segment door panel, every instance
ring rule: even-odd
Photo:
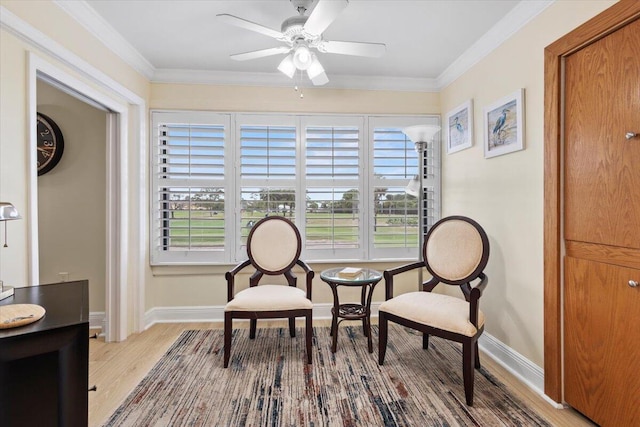
[[[640,248],[640,197],[634,197],[640,187],[640,136],[627,141],[624,134],[629,131],[640,133],[640,20],[636,20],[617,31],[567,57],[565,67],[565,239],[570,240],[604,244],[614,246]]]
[[[640,425],[640,405],[636,402],[640,394],[640,377],[637,366],[640,360],[640,328],[638,324],[640,309],[640,287],[633,288],[628,285],[629,280],[640,281],[640,270],[569,257],[565,259],[566,278],[565,287],[565,401],[596,422],[604,426],[625,426]]]
[[[636,20],[603,38],[580,49],[567,57],[565,62],[564,145],[564,233],[566,251],[564,279],[564,400],[602,426],[623,426],[640,425],[640,406],[637,402],[640,391],[640,375],[636,364],[640,362],[640,287],[629,287],[629,280],[640,281],[640,271],[637,267],[640,244],[640,137],[625,139],[625,132],[640,132],[640,20]]]

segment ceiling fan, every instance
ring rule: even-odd
[[[299,14],[283,21],[280,31],[275,30],[230,14],[218,14],[217,18],[226,23],[271,37],[286,44],[283,46],[230,55],[232,59],[240,61],[255,59],[280,54],[288,54],[277,68],[291,79],[297,70],[305,70],[309,78],[315,86],[325,85],[329,80],[324,69],[313,50],[323,53],[328,53],[369,57],[380,57],[386,52],[386,44],[378,43],[352,42],[344,41],[329,41],[324,39],[322,34],[348,4],[348,0],[317,0],[317,4],[310,15],[305,15],[315,0],[290,0]]]

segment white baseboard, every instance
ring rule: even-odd
[[[544,394],[544,373],[543,369],[526,358],[488,333],[484,332],[480,337],[479,342],[479,346],[485,353],[533,391],[539,395],[546,401],[557,409],[563,409],[564,405],[557,403]]]
[[[195,322],[222,322],[224,319],[224,306],[184,306],[180,307],[155,307],[146,312],[144,318],[144,329],[147,329],[156,323],[172,323]],[[331,309],[333,305],[329,303],[314,304],[313,311],[313,319],[331,319]],[[380,303],[372,303],[371,309],[372,313],[372,317],[377,317]]]
[[[542,397],[546,401],[557,409],[565,408],[564,406],[553,401],[544,394],[544,370],[485,331],[480,338],[479,347],[490,357],[503,367],[520,381]],[[184,306],[182,307],[154,307],[145,313],[144,321],[145,329],[147,329],[156,323],[213,322],[222,322],[224,318],[224,306]],[[313,304],[313,319],[330,319],[332,304],[328,303]],[[380,302],[373,302],[371,308],[373,318],[377,317]]]

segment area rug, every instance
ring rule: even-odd
[[[388,348],[384,367],[377,364],[377,350],[370,354],[360,326],[340,327],[337,352],[331,354],[329,328],[314,328],[313,365],[305,364],[303,330],[297,330],[297,338],[290,338],[287,328],[260,328],[255,339],[250,341],[247,328],[234,330],[230,368],[223,369],[223,330],[193,330],[184,332],[105,424],[109,426],[296,426],[303,427],[338,426],[342,427],[371,426],[550,426],[546,421],[507,391],[505,387],[484,369],[476,370],[474,407],[468,407],[465,403],[462,379],[461,345],[433,337],[428,350],[422,350],[422,338],[394,325],[390,325]],[[378,329],[373,327],[373,337],[376,344]]]

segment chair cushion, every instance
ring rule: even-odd
[[[483,250],[483,243],[481,235],[473,225],[463,220],[449,220],[441,223],[435,228],[431,230],[424,249],[424,256],[433,272],[440,277],[453,281],[465,279],[474,272],[482,260]]]
[[[379,310],[422,324],[436,328],[467,336],[473,336],[478,331],[469,319],[469,303],[464,300],[450,296],[428,292],[410,292],[393,298],[384,302],[380,305]],[[480,327],[484,324],[484,314],[479,309],[478,323]]]
[[[270,285],[266,284],[245,289],[237,293],[231,301],[229,301],[225,307],[225,311],[274,311],[287,310],[312,309],[314,304],[306,297],[306,293],[302,290],[298,288],[284,285]]]

